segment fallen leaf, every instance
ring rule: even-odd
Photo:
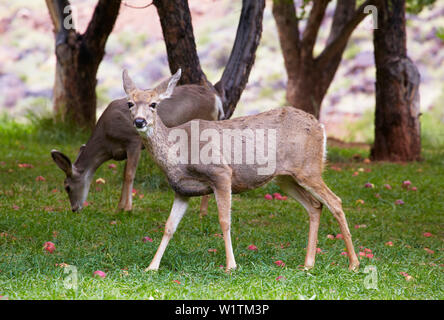
[[[424,248],[425,251],[430,254],[434,254],[436,252],[428,248]]]
[[[35,180],[38,181],[45,181],[46,179],[42,176],[37,176]]]
[[[336,235],[336,239],[344,239],[343,235],[340,233]]]
[[[211,253],[216,253],[217,251],[217,249],[208,249],[208,252]]]
[[[396,205],[404,205],[405,204],[403,200],[401,199],[397,199],[395,202]]]
[[[259,250],[258,249],[257,246],[256,246],[252,244],[253,245],[249,245],[248,248],[248,250],[255,251]]]
[[[49,253],[53,253],[54,252],[56,248],[54,243],[49,241],[47,242],[45,242],[43,246],[43,249]]]
[[[110,169],[115,169],[117,167],[116,164],[112,164],[114,163],[108,165],[109,170]]]
[[[173,280],[172,282],[174,282],[180,285],[181,283],[181,282],[177,280]]]
[[[96,184],[105,184],[106,183],[105,179],[101,178],[97,178],[99,179],[96,179]]]
[[[107,277],[106,276],[106,273],[100,270],[96,270],[95,272],[94,270],[93,276],[97,276],[103,278]]]
[[[277,266],[284,267],[285,265],[285,264],[282,260],[278,260],[273,263],[277,265]]]
[[[151,237],[146,236],[144,237],[143,237],[142,241],[146,243],[147,242],[153,242],[153,239],[149,238]]]
[[[394,245],[392,241],[389,241],[384,244],[387,246],[392,247]]]
[[[329,239],[335,239],[334,235],[328,234],[327,237]]]
[[[266,200],[272,200],[273,198],[273,196],[269,194],[265,194],[264,197]]]
[[[422,236],[426,237],[430,237],[433,235],[429,232],[426,232],[422,234],[424,235]]]

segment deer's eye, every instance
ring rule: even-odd
[[[134,103],[130,102],[127,103],[127,104],[129,108],[132,108],[134,105]]]
[[[150,104],[150,107],[153,109],[155,109],[157,105],[158,104],[154,102]]]

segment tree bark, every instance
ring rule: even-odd
[[[378,28],[374,32],[374,48],[376,71],[376,100],[375,123],[375,138],[374,145],[371,151],[371,156],[374,160],[397,161],[415,161],[420,160],[421,146],[419,117],[420,113],[419,89],[420,75],[416,67],[407,55],[405,17],[405,0],[385,0],[378,8]]]
[[[255,53],[261,38],[263,13],[265,6],[265,0],[243,0],[243,4],[235,41],[228,63],[220,80],[213,86],[208,80],[202,70],[196,48],[190,12],[187,0],[172,0],[168,1],[154,0],[153,2],[157,9],[160,19],[167,50],[168,59],[171,72],[176,72],[178,68],[182,68],[181,84],[201,84],[212,88],[221,96],[226,119],[230,118],[234,111],[237,103],[246,85],[255,57]]]
[[[54,26],[55,37],[56,71],[54,89],[54,111],[56,117],[80,127],[93,128],[96,121],[96,86],[97,82],[96,76],[99,65],[105,53],[105,43],[112,30],[120,8],[120,0],[99,0],[87,29],[84,34],[79,34],[76,30],[70,17],[71,11],[66,9],[71,3],[67,0],[45,0]]]
[[[333,79],[341,60],[348,41],[353,31],[366,15],[364,11],[365,6],[375,3],[379,0],[367,0],[356,10],[356,0],[342,0],[337,2],[331,29],[326,46],[319,56],[314,57],[313,52],[318,32],[325,14],[329,0],[314,1],[304,32],[301,37],[299,29],[299,20],[296,9],[292,0],[273,0],[273,15],[277,25],[280,42],[288,77],[286,96],[289,103],[293,106],[301,109],[319,118],[322,101]]]

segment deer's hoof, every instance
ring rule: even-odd
[[[152,267],[151,266],[147,267],[145,270],[144,268],[144,272],[157,271],[158,271],[158,267]]]
[[[358,262],[360,261],[354,261],[356,262],[351,262],[349,265],[349,270],[351,271],[358,272],[360,263]]]

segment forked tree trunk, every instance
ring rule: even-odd
[[[254,63],[256,50],[259,44],[262,31],[262,23],[265,0],[243,0],[241,13],[235,41],[227,64],[221,79],[213,86],[207,79],[201,67],[196,48],[192,25],[191,16],[187,0],[154,0],[153,2],[157,9],[160,19],[167,50],[169,64],[171,72],[175,73],[180,66],[183,70],[181,84],[191,83],[205,85],[216,90],[222,99],[226,119],[230,117],[234,111],[237,103],[246,85],[252,67]]]
[[[67,9],[70,4],[69,0],[45,0],[54,26],[55,35],[56,71],[54,89],[54,112],[56,116],[64,121],[70,122],[80,127],[93,128],[96,121],[96,97],[97,71],[105,53],[105,43],[112,30],[120,8],[120,0],[99,0],[87,29],[83,35],[75,31],[71,15],[72,11]]]
[[[329,0],[319,0],[313,1],[313,5],[307,20],[304,32],[300,35],[298,14],[293,0],[273,0],[273,15],[277,25],[281,47],[285,63],[288,79],[286,96],[289,103],[294,106],[314,115],[319,118],[322,101],[333,79],[341,60],[349,38],[353,31],[366,16],[364,8],[368,5],[374,4],[379,0],[368,0],[356,9],[356,0],[342,0],[337,2],[331,28],[326,47],[317,57],[313,57],[313,49],[315,45],[319,29],[323,20]]]
[[[407,56],[405,16],[405,0],[385,0],[383,4],[378,8],[379,28],[374,31],[374,48],[376,68],[376,101],[375,124],[375,139],[371,154],[373,160],[400,161],[413,161],[420,160],[421,147],[420,130],[420,108],[419,93],[420,75],[415,65]]]

